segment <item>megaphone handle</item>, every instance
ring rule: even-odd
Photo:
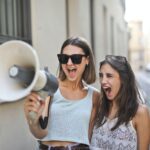
[[[44,101],[48,95],[48,92],[42,91],[43,90],[37,92],[40,96],[42,98],[41,101],[43,100]],[[37,116],[37,113],[33,111],[30,111],[29,114],[29,116],[31,120],[31,122],[35,122],[34,121]],[[37,105],[39,105],[38,102]]]
[[[34,122],[37,117],[37,113],[33,111],[31,111],[29,112],[30,122],[32,124]],[[41,90],[37,92],[40,96],[42,98],[41,101],[44,101],[48,95],[48,92],[47,91],[43,91]],[[44,118],[42,118],[40,119],[39,120],[40,123],[42,130],[44,125],[43,124],[43,123],[45,119],[42,121],[40,120],[42,119]],[[45,124],[45,123],[44,122],[44,124]]]
[[[52,97],[51,95],[48,103],[47,116],[44,117],[44,118],[41,116],[40,115],[39,122],[39,123],[42,129],[45,129],[46,128],[48,124],[49,112],[51,101]],[[37,113],[32,111],[30,112],[29,113],[30,117],[32,120],[30,121],[35,121],[33,120],[37,117]]]

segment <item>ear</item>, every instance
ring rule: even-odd
[[[87,56],[86,59],[86,65],[90,64],[89,63],[89,56]]]

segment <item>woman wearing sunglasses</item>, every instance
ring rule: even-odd
[[[94,150],[148,150],[149,145],[150,141],[150,118],[148,109],[145,105],[141,103],[140,95],[137,88],[134,74],[130,66],[125,57],[121,56],[107,55],[104,61],[100,62],[99,74],[101,87],[101,102],[96,119],[91,142],[91,149]]]
[[[39,117],[31,125],[29,120],[29,126],[32,133],[35,137],[39,139],[39,149],[42,150],[89,150],[89,143],[92,131],[93,123],[99,98],[99,91],[88,84],[95,83],[96,77],[94,62],[93,57],[91,49],[86,40],[80,37],[71,37],[64,42],[62,46],[60,54],[57,55],[60,64],[59,67],[59,78],[58,76],[59,84],[59,88],[51,99],[51,103],[49,106],[49,99],[41,103],[37,107],[36,103],[39,102],[40,97],[35,93],[33,93],[27,97],[25,104],[25,113],[28,121],[29,119],[28,114],[31,110],[32,111],[36,112]],[[48,112],[49,119],[47,127],[44,129],[40,128],[39,121],[42,112]]]

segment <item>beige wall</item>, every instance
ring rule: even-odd
[[[126,24],[123,20],[123,13],[122,9],[119,4],[120,4],[120,1],[118,0],[108,1],[110,0],[95,0],[94,3],[94,42],[96,62],[97,62],[96,65],[98,69],[98,62],[102,60],[106,54],[111,54],[122,55],[127,56],[128,52],[127,51],[127,31]],[[114,25],[112,28],[111,24],[110,19],[112,16],[114,19]],[[113,41],[113,49],[112,46],[112,39]],[[104,8],[106,8],[105,10],[105,14],[104,12]],[[112,30],[113,28],[113,36],[112,34]],[[120,30],[120,32],[117,31]]]
[[[68,23],[69,29],[68,28],[69,32],[69,36],[81,36],[85,37],[91,44],[91,33],[90,18],[91,20],[90,15],[90,5],[89,0],[79,0],[73,1],[75,0],[69,0],[68,3],[68,19],[69,25]]]
[[[99,60],[100,61],[103,59],[105,55],[114,52],[114,54],[118,54],[127,55],[127,47],[126,43],[127,41],[126,37],[127,33],[125,24],[123,20],[123,14],[122,9],[120,5],[120,0],[95,0],[91,1],[93,4],[93,16],[90,15],[90,9],[91,5],[90,0],[68,0],[68,8],[67,10],[66,0],[31,0],[31,9],[32,31],[32,38],[33,46],[37,52],[40,60],[41,68],[48,66],[50,71],[55,75],[57,70],[58,65],[58,61],[56,55],[60,50],[60,48],[64,40],[69,36],[77,35],[85,37],[90,43],[93,41],[94,53],[95,53],[96,69],[98,73]],[[23,110],[23,100],[11,103],[0,104],[0,149],[5,150],[13,150],[11,149],[20,150],[34,150],[35,141],[33,137],[30,133],[24,117]],[[110,17],[113,16],[114,20],[114,33],[113,38],[110,38],[111,32]],[[103,18],[103,6],[107,8],[106,18]],[[111,49],[111,40],[113,39],[114,43],[114,50]],[[98,81],[94,85],[99,88]],[[121,31],[119,35],[117,28]],[[91,24],[94,27],[91,31]],[[66,14],[68,9],[68,16]]]
[[[29,131],[29,129],[26,122],[23,110],[23,105],[24,101],[23,100],[19,100],[21,101],[18,101],[10,103],[6,103],[0,104],[0,150],[33,150],[36,144],[35,145],[35,141],[33,137]]]
[[[58,65],[58,63],[56,55],[60,50],[61,45],[62,43],[66,38],[66,11],[65,0],[43,0],[45,1],[37,0],[32,0],[31,3],[31,10],[32,18],[31,16],[32,24],[32,36],[33,46],[37,51],[41,64],[41,69],[45,66],[49,66],[51,72],[52,71],[55,75]]]

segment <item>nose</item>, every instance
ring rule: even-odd
[[[72,65],[73,63],[71,59],[72,58],[69,58],[67,63],[68,65]]]
[[[103,84],[107,83],[107,79],[106,76],[104,76],[100,78],[100,83]]]

